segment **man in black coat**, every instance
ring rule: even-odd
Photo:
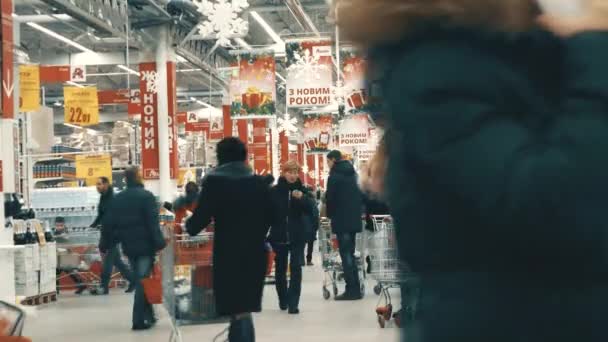
[[[272,206],[271,189],[264,177],[254,175],[250,167],[246,164],[247,156],[247,149],[243,142],[235,138],[227,138],[218,143],[216,151],[219,166],[208,174],[203,182],[197,208],[185,225],[190,236],[199,234],[213,219],[215,223],[213,261],[213,284],[218,314],[232,317],[229,333],[229,342],[255,342],[255,333],[251,313],[261,311],[261,304],[267,265],[267,253],[265,247],[265,241],[272,219]]]
[[[401,257],[422,277],[417,325],[405,327],[403,339],[411,342],[494,341],[514,341],[593,342],[608,341],[608,331],[602,318],[608,316],[608,236],[606,212],[608,202],[608,15],[600,8],[580,16],[573,12],[562,18],[532,16],[525,31],[527,6],[517,13],[517,1],[461,1],[453,12],[445,11],[441,16],[424,18],[408,12],[370,22],[372,28],[387,27],[395,41],[369,62],[390,66],[382,85],[387,113],[388,170],[386,176],[386,190],[396,225]],[[409,21],[418,24],[402,32],[394,29]],[[377,31],[379,45],[386,43],[386,31]],[[482,21],[473,15],[483,13],[492,20]],[[543,21],[555,33],[534,25]],[[434,13],[430,7],[416,13]],[[508,20],[519,17],[518,25]],[[366,16],[375,14],[364,8]]]
[[[151,328],[156,322],[152,306],[146,300],[141,280],[150,276],[153,266],[156,253],[163,249],[166,243],[160,229],[159,216],[159,208],[153,194],[144,189],[138,167],[133,167],[125,170],[125,177],[127,184],[127,188],[114,197],[109,209],[103,218],[102,223],[104,228],[100,245],[100,250],[105,253],[112,247],[116,237],[122,245],[124,253],[128,256],[133,273],[136,286],[133,310],[133,330],[145,330]]]
[[[273,203],[275,210],[275,217],[270,234],[269,239],[276,254],[275,263],[275,269],[276,287],[279,299],[280,310],[286,310],[291,314],[298,314],[302,277],[302,267],[305,263],[304,256],[304,248],[312,233],[312,220],[314,201],[312,196],[299,179],[300,166],[294,161],[288,161],[282,168],[282,175],[279,179],[278,184],[272,189]],[[290,279],[288,288],[287,279],[288,259],[289,261]]]
[[[356,171],[350,161],[344,160],[340,151],[331,151],[327,157],[330,173],[327,186],[326,199],[327,216],[331,221],[332,230],[338,241],[346,285],[345,293],[336,297],[336,300],[358,300],[363,297],[355,255],[356,241],[356,234],[362,232],[363,196],[358,184]]]
[[[118,239],[115,237],[108,237],[109,241],[108,240],[109,245],[103,257],[103,264],[101,278],[101,288],[102,294],[107,295],[109,292],[109,285],[114,267],[116,267],[125,279],[129,281],[129,286],[126,292],[131,294],[135,289],[135,282],[132,273],[126,264],[123,262],[121,253],[119,247]],[[97,181],[96,188],[100,195],[100,200],[98,206],[98,215],[95,220],[91,225],[91,227],[95,227],[100,226],[114,196],[114,191],[107,177],[100,177]],[[104,229],[101,225],[102,235]]]

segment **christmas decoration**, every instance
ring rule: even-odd
[[[299,130],[296,126],[297,122],[297,118],[291,118],[289,113],[285,113],[283,118],[278,118],[278,127],[279,131],[284,131],[287,136],[291,136],[291,134],[296,132]]]
[[[230,38],[241,36],[245,36],[248,31],[248,22],[239,16],[249,5],[248,0],[199,0],[194,2],[200,13],[207,17],[207,20],[198,26],[200,35],[209,39],[217,39],[217,44],[224,47],[231,46]]]
[[[304,78],[308,84],[314,80],[320,80],[321,76],[320,72],[329,70],[328,65],[320,63],[321,56],[319,55],[312,54],[309,49],[304,49],[303,56],[297,51],[293,51],[293,63],[287,69],[289,77],[298,78],[304,77]]]
[[[337,81],[335,86],[332,86],[332,87],[331,91],[333,96],[334,104],[341,105],[345,105],[345,99],[348,94],[348,92],[342,81]]]

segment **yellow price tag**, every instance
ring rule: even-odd
[[[87,87],[83,88],[75,87],[64,87],[65,109],[64,118],[66,123],[81,126],[85,126],[94,125],[99,123],[99,114],[97,88],[95,87]]]

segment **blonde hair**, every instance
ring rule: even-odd
[[[298,162],[297,162],[293,160],[289,160],[282,165],[282,172],[289,172],[294,171],[299,172],[301,171],[301,167]]]
[[[388,43],[400,40],[405,34],[429,23],[436,21],[449,26],[460,27],[473,27],[504,31],[521,31],[529,29],[535,25],[535,19],[541,13],[535,0],[335,0],[333,12],[339,25],[346,38],[365,46],[381,43]]]

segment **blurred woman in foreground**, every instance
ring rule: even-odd
[[[608,309],[608,172],[608,15],[596,5],[601,1],[586,2],[580,14],[557,16],[544,15],[534,0],[337,0],[338,21],[346,36],[370,50],[371,65],[389,67],[379,85],[387,115],[387,171],[375,175],[384,180],[391,211],[397,224],[401,255],[422,278],[417,320],[404,328],[407,342],[498,341],[608,341],[604,322]]]

